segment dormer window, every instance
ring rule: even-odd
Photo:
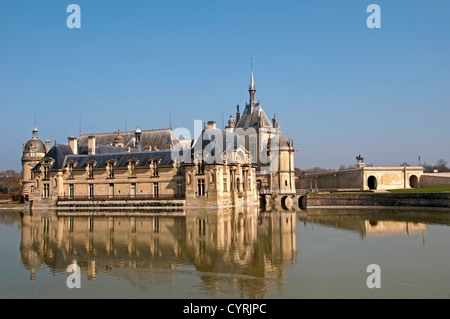
[[[175,161],[175,165],[176,175],[181,175],[183,174],[182,165],[182,161],[178,159],[178,160]]]
[[[71,163],[68,163],[67,167],[68,173],[68,177],[69,179],[73,179],[73,173],[74,163],[70,162]]]
[[[88,178],[91,179],[95,178],[94,177],[94,163],[92,162],[88,162],[87,165]]]
[[[197,170],[198,174],[202,174],[202,176],[205,172],[205,162],[203,159],[197,163]]]
[[[159,160],[157,159],[153,159],[151,162],[151,175],[154,177],[158,176],[159,172],[158,173],[159,169]]]
[[[112,160],[111,160],[107,162],[107,168],[108,174],[108,178],[114,178],[114,166],[116,162]]]
[[[135,178],[136,176],[136,166],[138,161],[136,159],[132,159],[128,161],[129,163],[128,167],[130,176],[130,178]]]
[[[45,165],[44,167],[43,165],[43,178],[44,180],[48,180],[49,178],[49,166]]]

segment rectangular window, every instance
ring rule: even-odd
[[[153,195],[154,197],[158,197],[159,195],[159,187],[158,182],[154,182],[153,185]]]
[[[74,186],[73,184],[69,184],[69,198],[72,199],[74,198]]]
[[[109,217],[109,231],[113,232],[114,230],[114,217]]]
[[[198,174],[204,174],[205,172],[205,163],[203,159],[202,161],[197,163],[197,170]]]
[[[44,199],[48,199],[50,195],[50,187],[49,187],[50,185],[46,183],[47,184],[43,184],[43,197]]]
[[[198,179],[198,196],[204,196],[205,194],[205,180],[203,179]]]
[[[89,184],[89,198],[92,199],[94,198],[94,184]]]
[[[94,228],[94,221],[93,217],[89,217],[89,232],[93,232]]]
[[[131,183],[131,198],[135,198],[136,196],[136,183]]]
[[[49,178],[49,168],[48,166],[44,166],[43,169],[43,178],[44,180],[48,180]]]
[[[154,217],[153,222],[153,229],[154,233],[159,233],[159,217]]]
[[[111,183],[109,185],[109,197],[110,199],[114,198],[114,185],[115,184]]]
[[[132,233],[136,233],[136,219],[135,217],[131,217],[131,231]]]
[[[176,193],[177,195],[181,195],[183,194],[182,181],[177,181],[176,188],[177,186]]]

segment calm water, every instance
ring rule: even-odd
[[[265,212],[256,209],[248,211],[187,212],[186,216],[144,216],[131,212],[126,216],[68,216],[55,212],[34,213],[32,217],[18,212],[0,211],[0,298],[291,298],[450,298],[450,212],[392,211],[353,211],[293,212]],[[66,284],[69,273],[65,270],[74,260],[81,268],[81,289],[69,289]],[[369,264],[379,264],[381,271],[381,288],[369,289],[366,284]]]

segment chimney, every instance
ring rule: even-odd
[[[71,149],[73,154],[76,155],[78,154],[78,151],[77,138],[70,136],[72,137],[68,137],[68,143]]]
[[[95,136],[88,136],[88,154],[91,155],[95,155],[96,153],[96,140]]]
[[[50,150],[51,146],[51,140],[47,140],[45,141],[46,147],[46,152],[48,152]]]
[[[228,122],[228,126],[225,127],[225,131],[228,133],[233,133],[235,125],[235,123],[233,119],[232,115],[230,115],[230,118]]]
[[[214,121],[209,121],[207,122],[208,128],[209,129],[216,129],[216,122]]]

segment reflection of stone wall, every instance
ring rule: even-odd
[[[417,217],[406,221],[401,219],[397,220],[385,219],[383,218],[393,218],[400,212],[388,210],[379,211],[371,209],[369,214],[364,214],[365,211],[347,210],[343,210],[338,213],[333,212],[331,216],[329,210],[318,210],[313,214],[298,218],[308,223],[318,224],[339,229],[350,231],[359,234],[361,238],[367,237],[384,236],[406,236],[422,234],[426,234],[426,224],[421,222]]]
[[[371,194],[308,194],[307,197],[306,204],[308,209],[328,207],[427,207],[450,208],[450,193],[419,193],[403,194],[381,193],[373,193]]]
[[[398,235],[409,235],[426,234],[426,225],[422,223],[415,223],[392,221],[373,221],[365,220],[365,230],[366,236],[375,236]]]

